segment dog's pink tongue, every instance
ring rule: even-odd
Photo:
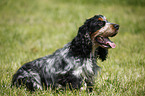
[[[116,46],[114,42],[113,42],[108,38],[104,38],[105,43],[111,47],[111,48],[115,48]]]
[[[109,41],[105,42],[111,46],[111,48],[115,48],[116,47],[115,43]]]

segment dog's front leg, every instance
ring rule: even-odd
[[[86,80],[87,88],[86,90],[89,92],[92,92],[93,90],[94,83],[93,80],[89,81],[91,80]]]

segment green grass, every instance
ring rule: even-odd
[[[61,96],[71,96],[75,95],[79,96],[94,95],[94,96],[98,95],[102,96],[106,95],[109,96],[113,95],[122,96],[145,96],[145,88],[144,90],[145,82],[145,31],[145,11],[145,1],[143,0],[85,0],[1,0],[0,3],[0,78],[0,95],[9,96],[33,95],[54,96],[52,95]],[[98,61],[98,65],[103,68],[102,69],[101,73],[95,81],[94,91],[92,93],[88,93],[84,91],[80,91],[74,90],[73,92],[69,90],[65,92],[59,92],[47,90],[43,91],[39,90],[33,93],[31,93],[23,88],[10,88],[12,76],[20,66],[27,62],[46,55],[53,53],[57,49],[63,47],[63,45],[71,41],[77,33],[78,27],[82,25],[85,20],[90,17],[96,14],[102,14],[106,16],[110,22],[114,22],[120,25],[120,30],[118,35],[111,39],[116,43],[117,47],[109,50],[109,55],[108,59],[104,62]]]

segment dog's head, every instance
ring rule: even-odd
[[[117,24],[112,23],[108,22],[106,18],[104,17],[106,16],[100,15],[95,15],[95,16],[91,18],[86,20],[84,24],[79,28],[77,36],[75,37],[71,43],[71,44],[70,48],[74,55],[79,56],[79,55],[83,57],[89,57],[91,52],[92,52],[94,55],[97,47],[98,50],[97,55],[103,60],[105,60],[108,53],[108,48],[115,48],[116,45],[109,39],[109,37],[113,37],[114,36],[118,33],[119,27],[119,25]]]
[[[94,45],[99,46],[106,49],[111,48],[115,48],[116,45],[109,39],[109,37],[113,37],[114,36],[118,33],[119,27],[119,25],[117,24],[112,23],[108,22],[106,18],[104,17],[106,16],[100,15],[95,15],[95,16],[91,18],[86,20],[85,25],[87,25],[90,33],[89,33],[93,44],[96,44]]]

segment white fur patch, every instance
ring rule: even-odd
[[[78,67],[73,71],[73,75],[77,76],[75,77],[81,77],[79,76],[86,77],[90,75],[88,74],[94,74],[93,70],[91,69],[93,68],[92,61],[89,59],[85,60],[84,59],[83,65]]]
[[[82,66],[78,67],[77,69],[73,71],[73,75],[77,76],[75,77],[80,77],[82,73]]]
[[[90,72],[88,73],[93,73],[92,66],[93,68],[92,63],[93,62],[89,59],[87,59],[87,61],[85,65],[86,65],[86,69],[88,69],[86,71]]]

